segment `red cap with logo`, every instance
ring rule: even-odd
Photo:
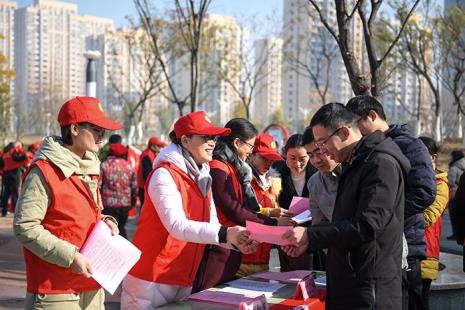
[[[105,115],[102,107],[98,99],[93,97],[78,97],[73,98],[64,103],[59,112],[57,119],[61,127],[67,126],[67,125],[86,122],[108,130],[117,130],[122,128],[122,125],[112,120]]]
[[[157,137],[151,137],[149,140],[149,145],[153,145],[165,147],[167,144],[159,138]]]
[[[188,136],[194,134],[202,135],[219,136],[226,136],[230,134],[231,130],[228,128],[216,127],[209,119],[205,112],[201,111],[197,112],[192,112],[178,119],[174,125],[174,131],[178,139],[184,135]]]
[[[110,144],[109,150],[109,154],[111,155],[118,156],[125,156],[127,152],[127,148],[122,144],[118,143],[112,143],[114,144]]]
[[[278,151],[278,145],[274,139],[271,135],[264,133],[260,133],[262,134],[257,135],[254,145],[254,153],[258,153],[266,159],[271,161],[275,161],[282,160],[282,158]]]

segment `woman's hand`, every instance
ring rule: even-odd
[[[277,207],[279,208],[270,208],[269,216],[272,217],[292,217],[293,215],[294,214],[285,209],[281,208]]]
[[[116,221],[117,220],[110,216],[102,216],[102,219],[107,225],[110,229],[113,236],[119,234],[119,230],[118,225],[116,222]]]
[[[76,251],[74,258],[74,259],[70,267],[70,268],[73,273],[82,275],[87,278],[90,278],[92,275],[92,269],[86,258],[80,253]]]
[[[246,228],[239,226],[235,226],[233,227],[228,227],[227,232],[227,242],[235,247],[240,251],[245,254],[249,254],[254,252],[257,250],[259,243],[256,241],[249,239],[250,232],[246,230]]]
[[[278,226],[295,226],[296,224],[295,220],[294,222],[290,217],[278,217],[280,218],[276,218],[278,223]]]

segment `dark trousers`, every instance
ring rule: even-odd
[[[411,257],[407,257],[408,265],[407,271],[403,275],[402,285],[403,297],[404,301],[406,297],[405,294],[407,294],[408,302],[408,310],[426,310],[428,309],[424,299],[423,290],[423,283],[421,277],[421,260],[417,258]],[[403,301],[403,309],[405,310],[405,304]]]
[[[423,299],[425,303],[426,309],[429,309],[429,296],[431,284],[432,280],[430,279],[422,279],[423,289]]]
[[[140,203],[140,207],[142,208],[144,202],[144,198],[145,192],[144,188],[139,188],[138,190],[138,194]]]
[[[103,214],[112,216],[117,220],[120,233],[120,235],[127,239],[127,234],[125,229],[125,225],[127,221],[130,208],[131,207],[105,207],[103,211]]]
[[[4,172],[2,179],[2,184],[1,201],[0,201],[2,212],[2,216],[6,216],[8,209],[8,201],[11,196],[11,198],[13,207],[13,211],[18,200],[20,181],[21,176],[20,169],[15,169],[15,170]]]

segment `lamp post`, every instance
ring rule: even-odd
[[[95,60],[99,59],[101,55],[102,54],[98,51],[93,50],[89,50],[84,53],[84,58],[85,56],[87,60],[86,75],[86,96],[92,97],[96,97],[96,64]]]

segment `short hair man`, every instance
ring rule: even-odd
[[[404,188],[403,176],[409,169],[409,163],[397,146],[380,131],[363,137],[357,125],[355,116],[341,104],[331,103],[320,108],[314,116],[310,124],[318,147],[336,161],[344,164],[331,224],[306,227],[297,227],[282,236],[293,244],[282,248],[290,255],[298,255],[308,249],[317,249],[328,248],[327,265],[327,288],[326,309],[401,309],[401,263],[403,220]]]
[[[408,294],[404,286],[404,299],[408,297],[409,309],[426,309],[423,298],[421,279],[421,260],[426,259],[426,243],[424,239],[424,210],[433,203],[436,195],[436,179],[428,150],[421,140],[415,137],[405,125],[388,125],[383,107],[376,98],[366,95],[361,95],[350,99],[347,104],[347,108],[359,117],[357,124],[364,135],[377,131],[384,132],[386,136],[392,138],[410,162],[411,169],[406,179],[404,226],[404,232],[408,246],[407,260],[408,264],[406,275],[408,282]]]

